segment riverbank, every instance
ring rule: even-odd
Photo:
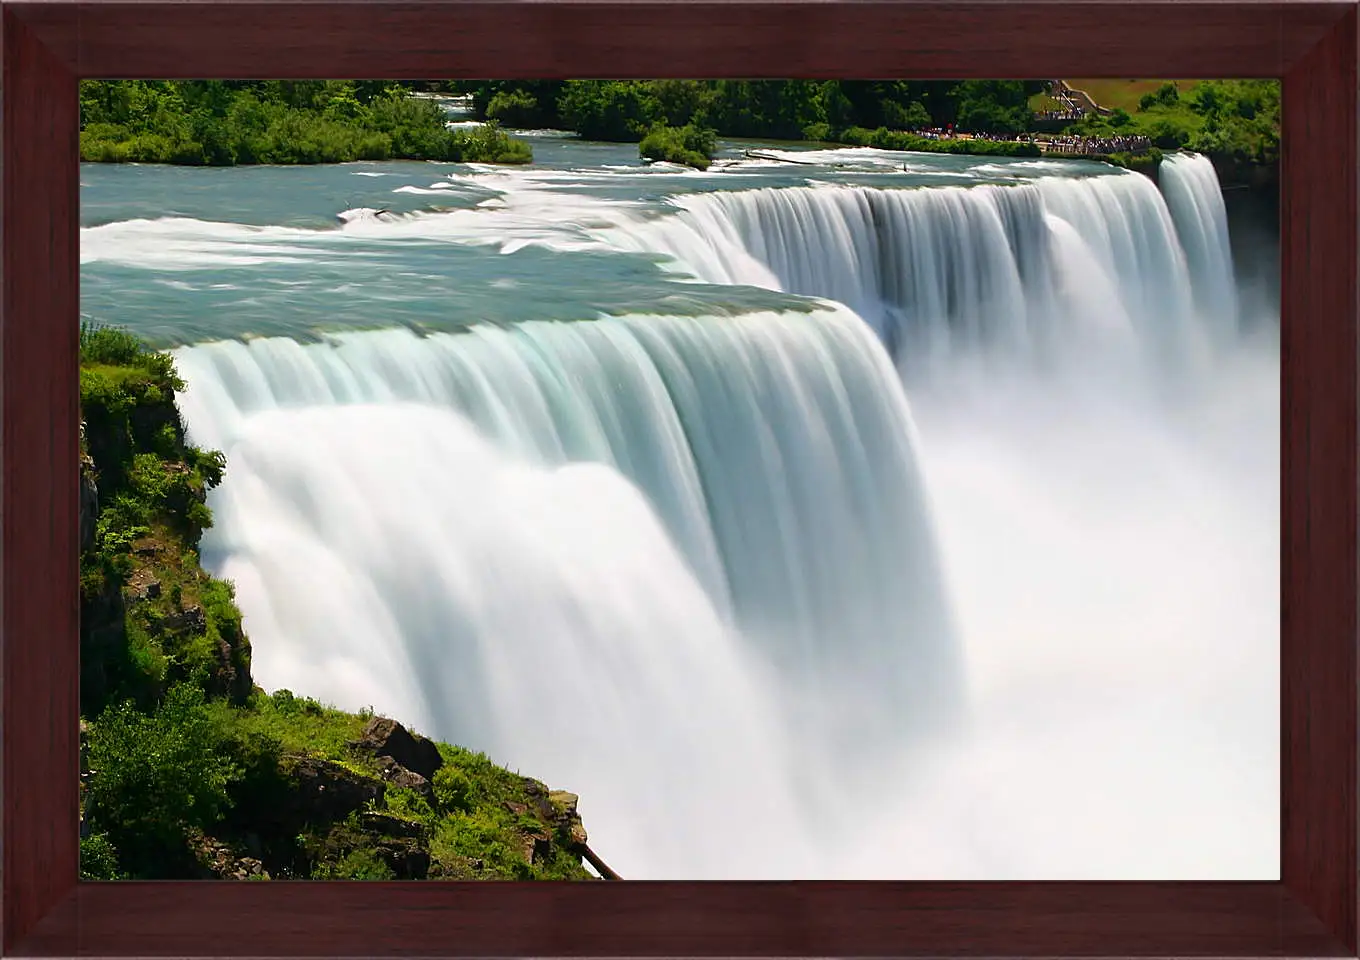
[[[170,359],[116,328],[85,328],[81,337],[81,868],[84,879],[590,879],[581,859],[594,859],[572,795],[500,767],[481,753],[419,737],[391,718],[336,710],[283,689],[269,694],[252,682],[250,644],[230,583],[211,577],[199,563],[199,540],[212,521],[205,497],[228,469],[223,455],[187,444],[174,395],[184,388]]]
[[[86,81],[81,82],[80,156],[86,162],[129,162],[219,166],[264,164],[285,165],[397,159],[516,164],[532,162],[530,145],[510,137],[494,123],[469,130],[448,129],[445,111],[431,99],[412,97],[406,89],[369,82],[331,81]]]

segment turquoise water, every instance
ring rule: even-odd
[[[89,317],[129,327],[160,346],[247,335],[313,336],[318,331],[401,325],[420,330],[451,330],[479,322],[592,319],[597,315],[655,311],[688,315],[800,307],[770,291],[693,283],[678,287],[655,253],[622,253],[610,244],[609,227],[675,215],[669,198],[712,191],[834,183],[898,188],[1002,182],[1053,174],[1086,175],[1091,165],[1000,160],[983,164],[963,158],[864,151],[780,152],[825,161],[817,166],[741,163],[712,174],[641,165],[634,145],[590,144],[552,135],[531,137],[537,157],[532,168],[499,170],[438,163],[366,163],[321,167],[249,167],[225,169],[87,164],[82,169],[82,309]],[[390,213],[341,226],[338,215],[363,207]],[[738,161],[755,144],[725,144],[718,161]]]

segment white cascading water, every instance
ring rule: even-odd
[[[343,335],[310,346],[283,339],[207,344],[176,351],[191,438],[229,455],[204,560],[237,584],[259,678],[353,708],[366,703],[579,794],[594,846],[628,878],[1269,879],[1278,869],[1277,849],[1243,842],[1278,829],[1278,597],[1277,389],[1270,347],[1247,349],[1201,308],[1231,274],[1220,195],[1197,162],[1171,161],[1161,175],[1171,204],[1141,175],[1043,180],[1026,186],[899,190],[817,187],[687,195],[673,215],[599,229],[604,244],[673,256],[677,268],[710,282],[751,284],[838,301],[803,313],[520,324],[421,337],[399,330]]]
[[[958,358],[986,357],[1010,370],[1022,361],[1065,353],[1091,358],[1091,337],[1119,339],[1095,349],[1106,360],[1140,351],[1154,368],[1191,364],[1203,345],[1205,330],[1194,320],[1191,278],[1172,218],[1155,185],[1143,175],[1128,174],[1077,179],[1044,179],[1028,185],[886,190],[838,185],[697,194],[674,199],[679,215],[610,235],[617,247],[668,253],[702,280],[714,283],[741,283],[840,301],[869,320],[902,363],[913,371],[936,369]],[[1212,199],[1197,191],[1192,203],[1221,202],[1216,185]]]
[[[639,317],[570,324],[535,323],[419,338],[404,331],[358,334],[307,347],[286,339],[215,343],[179,351],[176,364],[192,386],[181,403],[196,442],[229,451],[231,478],[213,500],[217,531],[205,544],[205,558],[236,583],[254,643],[256,673],[268,682],[354,704],[380,695],[379,708],[588,795],[615,858],[648,875],[786,876],[817,861],[791,837],[816,835],[800,822],[836,800],[833,787],[800,765],[811,756],[851,777],[861,730],[893,730],[903,746],[909,720],[939,718],[958,697],[951,638],[904,397],[887,359],[860,320],[843,310],[695,319]],[[669,841],[656,832],[665,823],[689,824]],[[752,797],[760,797],[762,828],[750,827]],[[699,823],[708,839],[697,851],[687,831]],[[804,752],[789,756],[781,745],[792,733]],[[792,781],[807,802],[789,800]]]
[[[1226,212],[1217,176],[1208,158],[1195,154],[1173,154],[1165,158],[1161,170],[1161,186],[1183,248],[1196,279],[1196,308],[1212,325],[1212,332],[1219,342],[1227,342],[1237,334],[1240,321],[1237,285],[1234,275]]]

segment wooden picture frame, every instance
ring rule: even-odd
[[[0,557],[3,735],[3,952],[17,956],[1020,956],[1355,956],[1357,951],[1357,8],[1354,2],[940,2],[936,0],[534,0],[528,3],[481,0],[253,2],[249,0],[57,0],[3,3],[3,200],[0,321],[3,547]],[[596,76],[918,78],[1041,76],[1282,77],[1282,857],[1280,882],[1249,883],[247,883],[77,883],[77,592],[78,78],[476,78]]]

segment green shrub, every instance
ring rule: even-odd
[[[542,122],[542,114],[537,98],[524,89],[513,91],[499,91],[493,96],[485,110],[485,118],[513,127],[527,128],[536,126]]]
[[[117,850],[105,833],[94,833],[80,839],[80,879],[85,880],[114,880],[125,879],[119,867]]]
[[[384,796],[386,810],[393,815],[408,820],[420,822],[432,822],[436,815],[426,800],[413,789],[389,786],[386,790]]]
[[[645,159],[682,164],[702,170],[707,170],[716,148],[716,136],[713,131],[689,125],[678,128],[656,123],[639,145],[639,154]]]
[[[92,723],[89,741],[89,766],[93,772],[88,790],[90,820],[121,850],[143,862],[182,845],[188,828],[210,826],[230,806],[229,784],[241,776],[241,768],[232,761],[226,732],[207,708],[202,690],[188,683],[174,686],[154,714],[144,714],[129,702],[108,708]]]
[[[827,142],[831,140],[832,132],[830,125],[824,122],[818,122],[806,126],[803,130],[803,135],[806,140],[817,142]]]
[[[323,860],[318,861],[313,868],[312,880],[395,880],[395,874],[373,848],[363,847],[351,851],[336,863]]]
[[[515,824],[492,809],[480,809],[474,812],[454,814],[440,821],[431,840],[430,850],[433,860],[448,862],[462,859],[481,860],[486,872],[513,879],[529,879],[532,875],[531,866],[515,847]]]
[[[82,321],[80,329],[80,354],[82,362],[89,363],[118,364],[130,365],[138,362],[148,351],[142,342],[136,336],[121,328],[99,324],[89,321]]]
[[[564,121],[585,139],[618,142],[639,142],[653,124],[663,119],[661,105],[650,93],[644,81],[604,81],[578,80],[568,82],[559,101],[559,111]]]
[[[438,806],[445,812],[466,812],[472,809],[473,783],[465,772],[452,764],[446,764],[435,772],[432,784]]]

